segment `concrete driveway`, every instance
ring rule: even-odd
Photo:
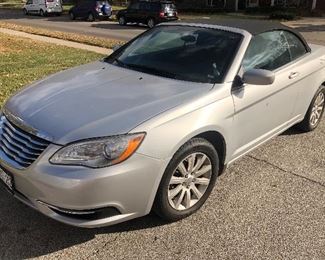
[[[290,130],[242,159],[229,168],[219,179],[218,183],[206,205],[196,214],[180,222],[169,224],[163,222],[154,215],[149,216],[111,227],[91,230],[73,228],[53,221],[16,201],[4,189],[0,188],[0,259],[11,259],[41,257],[47,258],[86,259],[98,258],[107,259],[257,259],[325,259],[325,120],[316,131],[305,135],[294,130]]]

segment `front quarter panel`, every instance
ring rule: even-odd
[[[234,109],[232,98],[230,92],[231,88],[231,84],[225,84],[223,85],[217,85],[211,90],[209,94],[197,100],[164,113],[154,119],[150,120],[136,128],[131,132],[146,132],[147,136],[137,152],[141,154],[163,160],[170,159],[180,147],[192,138],[204,132],[213,131],[219,132],[224,138],[227,144],[229,138],[227,134],[227,129],[232,126],[233,121]]]

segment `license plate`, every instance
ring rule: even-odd
[[[2,181],[6,186],[8,188],[12,191],[14,187],[13,180],[13,178],[2,169],[0,167],[0,181]]]

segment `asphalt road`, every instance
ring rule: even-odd
[[[0,186],[0,259],[42,258],[87,259],[99,258],[106,259],[306,259],[325,259],[325,117],[319,128],[313,133],[303,134],[294,130],[290,130],[236,162],[221,176],[210,198],[202,209],[194,215],[180,222],[169,224],[152,215],[115,226],[92,230],[73,228],[54,221],[29,208],[17,201]],[[26,19],[40,23],[41,19]],[[82,26],[83,22],[69,23]],[[141,30],[134,27],[130,30]],[[319,39],[325,42],[325,37]]]
[[[0,21],[6,21],[20,25],[23,25],[37,27],[52,30],[75,33],[120,40],[127,41],[133,38],[146,30],[147,27],[138,25],[124,26],[120,26],[115,22],[104,21],[96,22],[87,22],[79,20],[77,21],[71,21],[67,15],[64,15],[60,17],[48,17],[44,18],[37,16],[24,16],[21,11],[17,11],[0,9]],[[306,19],[286,23],[284,24],[294,27],[303,34],[308,42],[325,45],[325,18],[304,18]]]
[[[6,21],[14,23],[20,25],[24,25],[65,32],[75,33],[120,40],[127,41],[133,38],[143,32],[148,28],[144,26],[135,25],[127,26],[122,27],[115,22],[106,21],[90,22],[83,21],[81,20],[71,21],[68,16],[64,15],[59,17],[55,17],[55,16],[43,18],[38,16],[24,16],[21,12],[8,10],[0,9],[0,21]]]

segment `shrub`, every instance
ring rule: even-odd
[[[269,16],[269,20],[270,19],[276,20],[274,19],[281,20],[294,20],[298,18],[297,14],[291,12],[279,11],[274,11],[276,12],[272,12]]]

